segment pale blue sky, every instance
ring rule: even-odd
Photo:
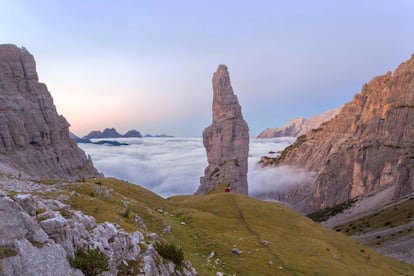
[[[91,130],[114,126],[121,132],[134,128],[146,133],[167,133],[175,135],[199,136],[204,128],[211,122],[212,74],[221,62],[229,67],[234,90],[238,97],[253,136],[266,127],[278,127],[297,115],[308,117],[339,106],[348,101],[359,91],[362,85],[376,75],[392,70],[414,52],[414,1],[407,0],[385,1],[276,1],[218,1],[214,0],[204,1],[184,0],[172,1],[78,0],[64,1],[0,0],[0,43],[11,43],[25,47],[36,57],[40,79],[48,85],[58,110],[72,125],[71,129],[80,136]]]

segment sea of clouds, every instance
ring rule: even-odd
[[[206,153],[201,138],[128,138],[114,139],[117,141],[130,144],[126,146],[116,146],[89,144],[78,144],[86,153],[90,155],[97,169],[105,175],[114,177],[140,185],[164,197],[182,194],[193,194],[199,185],[200,176],[203,176],[207,161]],[[307,172],[293,171],[287,168],[263,168],[256,164],[262,156],[277,156],[273,152],[277,153],[294,142],[296,138],[288,137],[267,139],[257,139],[253,138],[250,140],[248,180],[249,186],[249,194],[254,195],[261,194],[288,186],[299,184],[307,177]]]

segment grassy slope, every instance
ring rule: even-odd
[[[149,231],[161,233],[167,224],[172,226],[172,234],[164,235],[168,240],[183,247],[186,259],[190,260],[201,275],[214,275],[218,271],[240,275],[414,275],[414,267],[380,255],[344,235],[320,226],[309,219],[283,205],[261,201],[239,194],[221,192],[202,196],[180,196],[164,199],[138,186],[114,179],[108,178],[102,180],[66,185],[68,195],[73,189],[78,193],[69,197],[74,209],[79,209],[95,217],[98,222],[108,221],[115,222],[128,231],[133,231],[139,229],[133,217],[137,214],[145,221]],[[235,246],[244,252],[239,256],[230,252]],[[215,255],[208,264],[207,257],[213,250]],[[109,189],[113,189],[109,198],[104,191]],[[119,215],[129,208],[128,216]],[[158,208],[169,213],[158,213]],[[268,245],[262,244],[264,240],[269,241]]]
[[[414,232],[414,227],[409,224],[413,220],[414,208],[414,196],[408,196],[407,198],[397,203],[388,205],[384,207],[359,218],[337,226],[334,229],[339,232],[342,232],[348,235],[362,234],[371,232],[375,233],[377,231],[385,229],[389,229],[388,234],[381,236],[376,239],[367,242],[368,245],[380,245],[381,243],[391,241],[405,236],[410,235]]]

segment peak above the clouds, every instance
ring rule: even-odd
[[[86,139],[93,139],[112,138],[142,138],[142,136],[140,132],[136,130],[130,130],[123,135],[122,135],[114,128],[107,128],[102,132],[98,130],[92,131],[88,134],[81,138]]]

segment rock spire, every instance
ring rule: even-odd
[[[58,115],[51,96],[45,84],[39,83],[34,57],[24,48],[20,48],[10,44],[2,44],[0,50],[0,172],[15,173],[37,179],[63,178],[72,179],[80,177],[88,177],[97,176],[98,174],[91,161],[69,136],[69,124],[64,117]]]
[[[212,82],[214,90],[212,111],[213,111],[213,123],[203,131],[203,142],[207,153],[208,165],[205,170],[205,175],[200,178],[200,185],[195,194],[205,194],[219,184],[229,185],[233,192],[248,194],[248,189],[247,177],[248,163],[249,139],[249,129],[247,124],[243,118],[241,110],[237,97],[233,92],[228,71],[226,65],[219,65],[218,70],[214,73]]]

